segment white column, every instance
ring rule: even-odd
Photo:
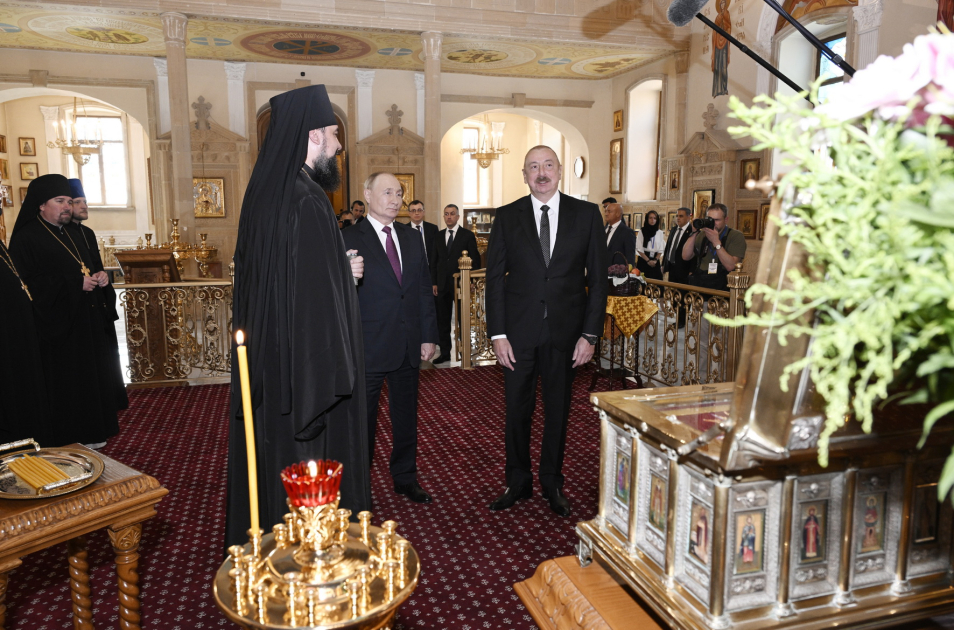
[[[158,58],[153,59],[157,77],[157,90],[156,99],[159,107],[158,118],[158,126],[157,133],[161,135],[170,131],[171,127],[171,120],[169,106],[169,89],[167,65],[166,59]]]
[[[357,140],[359,141],[371,135],[373,131],[372,110],[372,88],[374,79],[375,71],[371,70],[356,70],[355,73],[357,84],[356,98],[357,116]]]
[[[424,163],[425,167],[424,198],[425,208],[441,208],[441,175],[440,152],[441,128],[441,60],[442,36],[440,32],[429,31],[422,33],[423,54],[425,65],[425,116],[424,143]]]
[[[187,63],[185,52],[185,41],[188,19],[185,15],[173,12],[165,12],[160,14],[164,32],[169,76],[169,107],[171,122],[172,200],[170,218],[178,218],[183,241],[189,243],[196,241],[193,190],[193,181],[189,101],[188,96]],[[157,225],[157,236],[164,239],[171,225]]]
[[[55,142],[56,136],[56,128],[53,124],[58,121],[59,113],[59,106],[49,107],[41,106],[39,107],[44,119],[44,129],[45,133],[44,146],[48,142]],[[47,154],[47,169],[50,174],[64,174],[68,176],[68,172],[64,173],[65,166],[62,152],[56,148],[50,148],[47,144],[46,148]]]
[[[228,97],[229,127],[231,131],[244,137],[248,137],[246,126],[246,118],[244,90],[244,79],[247,63],[226,61],[224,67],[228,82]]]
[[[423,137],[425,133],[425,74],[419,72],[414,74],[415,86],[417,94],[417,117],[416,115],[417,126],[416,133]]]
[[[854,53],[854,60],[853,67],[858,70],[863,69],[877,58],[879,51],[879,32],[882,20],[883,10],[883,0],[859,0],[858,6],[852,9],[852,16],[855,22]]]

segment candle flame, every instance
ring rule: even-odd
[[[317,464],[313,459],[308,462],[308,468],[309,476],[316,477],[318,473]]]
[[[244,345],[244,335],[243,331],[239,330],[235,332],[235,336],[237,345]]]

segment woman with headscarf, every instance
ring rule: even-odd
[[[646,214],[642,228],[637,233],[637,268],[645,277],[662,281],[662,273],[660,263],[661,254],[665,247],[665,234],[659,229],[659,217],[657,211],[651,210]]]
[[[32,180],[13,231],[10,249],[14,262],[31,294],[47,403],[50,407],[49,423],[41,444],[45,446],[60,446],[78,442],[96,447],[118,433],[117,414],[122,384],[111,378],[114,363],[118,360],[115,348],[108,343],[108,330],[114,323],[105,310],[102,288],[109,279],[92,271],[93,263],[87,251],[66,227],[72,220],[72,193],[68,180],[61,175],[51,174]]]

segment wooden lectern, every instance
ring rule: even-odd
[[[180,282],[181,280],[172,251],[164,249],[135,249],[115,252],[115,256],[123,271],[127,284],[148,284]]]

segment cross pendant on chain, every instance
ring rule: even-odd
[[[89,277],[91,275],[88,268],[86,267],[85,263],[81,263],[81,269],[84,276]]]
[[[21,279],[21,286],[30,300],[32,301],[32,296],[29,291],[27,286]]]

